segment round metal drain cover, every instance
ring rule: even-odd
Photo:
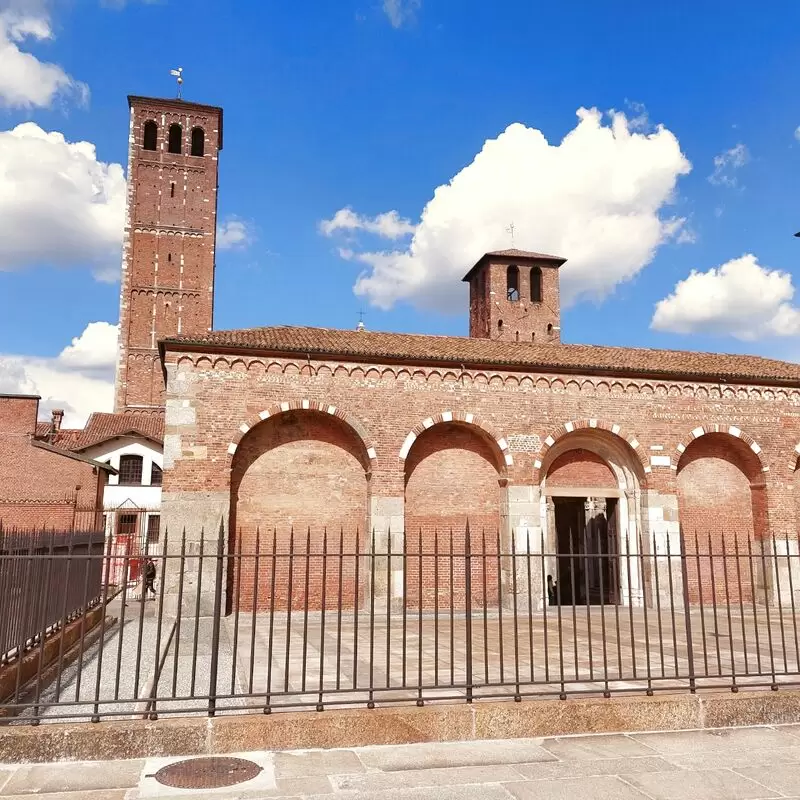
[[[227,757],[205,757],[187,760],[166,766],[157,771],[154,776],[159,783],[175,788],[198,789],[207,789],[231,786],[255,778],[263,769],[255,763],[244,759]]]

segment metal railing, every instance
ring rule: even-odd
[[[165,532],[161,554],[144,564],[138,585],[123,584],[116,595],[106,580],[99,597],[106,610],[93,630],[81,636],[76,653],[20,687],[6,700],[5,710],[21,722],[226,713],[257,713],[334,707],[558,697],[753,688],[773,689],[800,684],[800,642],[796,612],[800,599],[800,558],[797,539],[752,540],[734,532],[617,537],[589,527],[579,535],[562,536],[560,549],[526,528],[503,537],[496,531],[471,531],[468,524],[462,529],[359,535],[358,531],[238,531],[231,544],[223,528],[209,538],[202,530],[173,539]],[[0,554],[0,569],[31,570],[52,579],[65,556],[49,552]],[[89,555],[92,575],[107,574],[112,550]]]
[[[23,654],[58,627],[66,625],[99,599],[101,593],[104,546],[105,539],[102,531],[85,533],[44,531],[36,533],[20,533],[0,530],[0,666],[12,659],[21,660]]]

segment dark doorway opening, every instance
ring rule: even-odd
[[[549,587],[550,603],[565,605],[592,605],[617,603],[619,594],[619,551],[616,533],[617,498],[565,497],[554,497],[555,513],[557,566],[553,579],[555,583]]]

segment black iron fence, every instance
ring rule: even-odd
[[[800,642],[796,612],[800,599],[800,558],[797,539],[752,540],[730,532],[685,536],[675,531],[646,536],[619,536],[590,529],[561,538],[560,547],[546,541],[538,530],[473,531],[464,529],[361,535],[356,531],[240,531],[231,541],[224,530],[163,537],[160,554],[143,562],[137,585],[124,582],[117,593],[106,578],[99,592],[106,614],[73,646],[73,654],[49,669],[43,657],[34,680],[18,682],[3,708],[16,722],[229,713],[259,713],[331,707],[558,697],[754,688],[771,689],[800,684]],[[68,556],[50,551],[0,552],[0,573],[44,575],[45,598],[74,581],[64,575]],[[80,576],[110,575],[111,549],[86,555]],[[97,589],[84,589],[79,605],[88,606]],[[20,669],[11,658],[4,669]]]
[[[0,666],[14,659],[20,661],[25,653],[55,631],[80,615],[100,598],[103,575],[104,536],[102,532],[57,532],[19,533],[0,530]]]

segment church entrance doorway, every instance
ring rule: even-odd
[[[553,586],[549,587],[550,603],[565,605],[589,605],[614,604],[618,602],[620,584],[619,551],[617,536],[617,498],[595,497],[554,497],[555,515],[557,569]]]

